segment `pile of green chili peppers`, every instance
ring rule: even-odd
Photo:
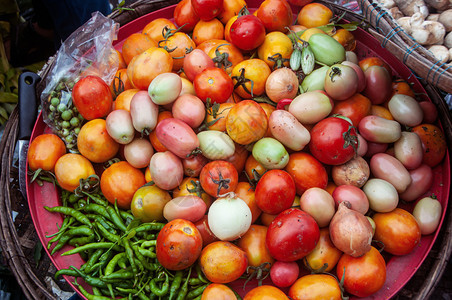
[[[83,193],[83,195],[62,191],[62,205],[55,207],[45,207],[48,211],[63,214],[64,218],[62,223],[57,232],[47,237],[52,239],[46,244],[52,255],[61,250],[67,244],[75,247],[59,255],[63,256],[79,254],[86,262],[78,268],[72,266],[67,269],[62,269],[56,272],[55,279],[62,275],[75,276],[74,284],[85,297],[90,300],[119,299],[138,299],[142,300],[157,299],[167,300],[200,299],[204,290],[210,283],[204,276],[198,265],[193,266],[184,270],[176,271],[167,270],[160,265],[155,255],[156,237],[165,224],[156,222],[144,223],[134,218],[130,211],[123,210],[109,203],[101,193],[93,194]],[[92,289],[92,294],[76,281],[81,277]]]

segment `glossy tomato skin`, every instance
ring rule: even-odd
[[[326,188],[328,181],[328,175],[324,166],[315,157],[308,153],[302,152],[296,152],[289,155],[289,161],[285,168],[285,169],[293,178],[295,182],[297,194],[300,195],[309,188],[313,187]]]
[[[289,292],[289,296],[294,300],[311,299],[327,299],[338,300],[342,299],[341,294],[341,290],[338,282],[333,276],[326,274],[312,274],[303,276],[296,281],[290,288]]]
[[[56,161],[55,168],[55,175],[60,187],[71,192],[73,192],[80,184],[79,180],[88,178],[90,176],[95,174],[95,171],[90,161],[83,156],[79,154],[72,153],[68,153],[63,155]]]
[[[281,213],[273,220],[268,228],[266,239],[266,243],[271,255],[277,260],[284,261],[295,261],[304,257],[315,248],[320,236],[320,231],[318,226],[314,219],[308,214],[296,208],[289,208]]]
[[[196,14],[191,3],[191,0],[181,0],[176,6],[174,12],[174,19],[177,26],[179,27],[184,26],[180,29],[185,32],[189,32],[193,30],[196,24],[199,20],[199,18]]]
[[[211,20],[217,16],[222,12],[223,8],[223,0],[191,0],[192,7],[196,14],[200,19],[204,21],[208,21]]]
[[[222,69],[215,67],[207,68],[200,73],[195,76],[193,83],[197,96],[205,103],[209,97],[212,103],[222,103],[226,102],[231,95],[233,91],[234,86],[232,80],[226,72]]]
[[[57,135],[53,134],[42,134],[38,136],[31,142],[27,153],[29,169],[33,171],[40,169],[47,171],[53,171],[56,163],[59,158],[66,153],[66,148],[64,142]]]
[[[393,209],[393,211],[385,213],[378,213],[373,216],[376,225],[375,238],[376,239],[384,243],[385,247],[385,251],[394,255],[405,255],[411,252],[419,244],[421,237],[421,233],[420,228],[416,220],[412,214],[405,210],[400,208]]]
[[[443,159],[446,153],[447,149],[447,145],[444,134],[438,126],[431,124],[421,124],[410,129],[420,137],[422,145],[423,151],[423,162],[431,167],[434,167],[440,163]]]
[[[113,101],[109,86],[99,77],[97,76],[88,75],[77,82],[74,86],[72,92],[72,96],[73,102],[79,112],[86,120],[90,120],[107,116],[112,109]]]
[[[196,227],[192,222],[182,219],[176,219],[166,224],[160,232],[157,238],[156,254],[159,262],[162,266],[170,270],[181,270],[189,267],[194,263],[195,263],[202,251],[202,238],[200,233]]]
[[[310,150],[313,156],[323,163],[330,165],[340,165],[345,163],[355,155],[358,147],[358,139],[355,127],[346,120],[339,117],[330,117],[317,123],[311,131]]]
[[[285,33],[290,25],[292,25],[293,15],[292,10],[289,4],[286,0],[266,0],[262,2],[257,11],[257,17],[261,20],[264,25],[267,32],[278,31]]]
[[[344,275],[344,288],[349,293],[359,297],[366,297],[371,295],[381,289],[385,282],[386,278],[386,264],[384,259],[380,253],[376,248],[372,247],[370,251],[360,257],[355,258],[344,253],[337,264],[337,274],[338,278],[342,278]]]
[[[238,184],[238,173],[233,164],[229,162],[220,160],[215,160],[205,165],[201,171],[199,178],[202,187],[206,193],[214,197],[218,197],[218,196],[235,190]]]
[[[285,295],[283,291],[282,291],[276,287],[268,285],[263,285],[255,288],[251,290],[247,293],[243,299],[244,300],[288,300],[289,298]]]
[[[290,174],[285,171],[276,169],[274,170],[270,170],[263,175],[257,184],[255,194],[257,205],[263,211],[270,214],[277,214],[291,207],[295,197],[296,192],[295,183]]]
[[[267,226],[259,225],[252,224],[249,229],[237,242],[237,246],[241,248],[247,255],[248,261],[248,265],[251,266],[258,267],[264,263],[268,263],[272,264],[274,261],[267,248],[266,243]]]
[[[370,100],[366,97],[360,94],[361,93],[357,93],[345,100],[336,102],[332,110],[331,114],[339,114],[349,118],[352,122],[356,128],[359,124],[360,120],[371,113],[372,104]]]
[[[256,48],[263,43],[266,33],[264,25],[260,19],[253,15],[247,15],[240,17],[231,25],[230,30],[230,36],[231,40],[234,45],[242,50],[248,51],[252,50]]]

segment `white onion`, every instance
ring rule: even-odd
[[[210,229],[215,236],[221,240],[226,241],[232,241],[244,235],[248,230],[251,224],[252,216],[250,209],[247,204],[233,193],[228,193],[225,197],[221,197],[213,202],[209,209],[208,216],[208,222]]]

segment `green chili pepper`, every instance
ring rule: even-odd
[[[181,284],[183,276],[183,271],[180,270],[176,271],[176,272],[171,285],[170,290],[169,300],[172,300],[176,295],[177,291],[179,288]]]
[[[153,278],[150,282],[150,288],[152,293],[159,297],[167,295],[169,291],[169,277],[167,273],[165,271],[165,279],[160,289],[157,285],[158,278]]]
[[[89,274],[95,268],[93,268],[97,260],[101,257],[104,252],[104,249],[97,249],[90,257],[86,263],[84,264],[85,268],[85,272]]]
[[[129,219],[133,220],[134,218],[135,217],[131,214],[123,210],[119,210],[119,213],[122,218],[126,223],[128,219]]]
[[[109,232],[101,223],[97,222],[95,222],[96,227],[98,228],[103,237],[112,242],[117,243],[119,242],[120,238],[121,237],[117,235]]]
[[[151,271],[155,270],[152,265],[149,264],[145,256],[143,256],[140,252],[139,247],[135,245],[131,245],[132,250],[133,249],[135,256],[146,269]]]
[[[55,212],[74,217],[77,221],[90,227],[92,227],[90,220],[82,213],[81,212],[69,207],[60,206],[52,207],[44,206],[45,209],[50,212]]]
[[[149,258],[156,258],[156,254],[149,249],[145,249],[140,247],[137,247],[140,254]]]
[[[115,234],[117,233],[116,226],[105,218],[103,216],[94,214],[86,214],[86,216],[90,219],[95,221],[99,223],[111,233]]]
[[[116,282],[120,282],[127,279],[131,279],[134,278],[136,273],[128,269],[124,270],[120,270],[112,273],[111,274],[102,276],[101,279],[107,282],[116,283]]]
[[[203,273],[199,264],[196,264],[196,267],[197,277],[201,282],[206,283],[211,283],[204,277],[204,273]]]
[[[134,289],[128,289],[120,288],[116,287],[117,290],[121,292],[128,293],[129,295],[133,294],[133,296],[137,296],[140,300],[149,300],[152,298],[147,297],[142,291]]]
[[[81,246],[70,250],[60,255],[63,256],[71,255],[75,254],[80,253],[87,250],[94,249],[102,248],[103,249],[112,249],[119,252],[124,250],[122,247],[111,242],[100,242],[96,243],[92,243]]]
[[[75,237],[71,238],[68,242],[69,245],[77,247],[90,243],[94,241],[94,235],[90,235],[92,236],[80,237]]]
[[[83,209],[84,211],[92,213],[95,213],[104,217],[105,218],[109,219],[110,217],[109,213],[107,212],[106,207],[95,203],[88,203]]]
[[[156,244],[156,240],[148,240],[150,241],[146,241],[141,244],[142,249],[143,248],[147,248],[151,247],[156,246],[157,242]]]
[[[201,286],[193,290],[192,290],[187,294],[186,299],[192,299],[197,297],[201,295],[209,284],[205,284]]]
[[[118,264],[118,262],[121,258],[126,256],[125,252],[121,252],[121,253],[116,254],[109,262],[106,267],[104,273],[105,276],[107,276],[114,272],[114,270]]]
[[[121,230],[125,232],[127,231],[126,227],[122,219],[118,214],[114,208],[110,206],[107,206],[106,209],[108,213],[110,216],[110,220]]]
[[[159,231],[163,228],[165,224],[161,223],[154,222],[150,223],[144,223],[137,227],[136,230],[137,232],[150,231]]]
[[[106,199],[102,199],[100,195],[95,194],[91,194],[84,192],[82,192],[83,194],[87,196],[88,200],[90,200],[94,201],[94,203],[104,206],[108,206],[109,204],[107,200]]]
[[[184,283],[181,287],[180,289],[177,297],[176,300],[184,300],[186,295],[188,292],[188,282],[191,275],[191,273],[192,267],[190,267],[187,278],[186,279]]]
[[[80,235],[90,236],[94,234],[92,230],[88,227],[83,225],[78,227],[72,228],[66,231],[61,237],[58,242],[56,246],[52,249],[51,254],[52,255],[57,251],[61,249],[71,238],[75,236]]]
[[[85,281],[85,282],[91,286],[94,286],[99,288],[103,288],[107,287],[107,284],[99,278],[97,278],[90,276],[79,270],[73,266],[70,267],[70,268],[78,273],[79,277],[82,277]]]
[[[134,273],[137,274],[138,272],[137,266],[135,263],[134,257],[134,253],[130,245],[129,240],[125,239],[123,239],[122,242],[125,249],[125,252]]]
[[[65,275],[69,276],[78,277],[78,273],[75,271],[71,269],[61,269],[57,271],[54,276],[56,280],[59,276]]]
[[[93,295],[89,293],[80,285],[74,282],[74,283],[78,288],[82,294],[84,296],[89,300],[109,300],[113,299],[111,297],[107,297],[99,295]],[[124,298],[123,298],[121,299],[126,299]]]

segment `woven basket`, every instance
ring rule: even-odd
[[[17,166],[13,165],[15,148],[18,131],[18,110],[15,109],[6,125],[0,145],[1,172],[0,181],[0,187],[2,191],[0,195],[0,242],[3,256],[22,289],[28,299],[61,299],[62,295],[56,294],[55,290],[74,292],[68,284],[63,280],[56,282],[51,279],[56,270],[47,255],[43,255],[38,264],[34,260],[34,249],[40,245],[28,208],[27,202],[19,192]],[[443,273],[452,250],[452,215],[450,205],[446,218],[435,243],[426,260],[407,285],[399,292],[397,299],[425,299],[431,294]],[[133,11],[115,12],[109,16],[122,25],[150,12],[177,3],[177,0],[138,1],[132,4]],[[436,89],[428,83],[424,85],[430,97],[437,106],[448,141],[449,149],[452,149],[452,126],[447,107]],[[320,1],[331,8],[338,15],[345,13],[344,19],[351,21],[366,21],[363,17],[327,1]],[[53,57],[48,62],[41,71],[39,75],[44,78],[53,63]],[[19,213],[13,220],[12,215],[13,210]],[[44,89],[42,85],[37,87],[38,93]]]
[[[370,0],[357,0],[363,15],[373,28],[369,32],[381,43],[382,47],[386,48],[401,61],[411,69],[415,74],[424,79],[430,84],[448,93],[452,93],[452,65],[440,62],[431,52],[421,45],[417,43],[414,39],[403,30],[393,17],[389,14],[387,10],[379,5],[376,1]]]

